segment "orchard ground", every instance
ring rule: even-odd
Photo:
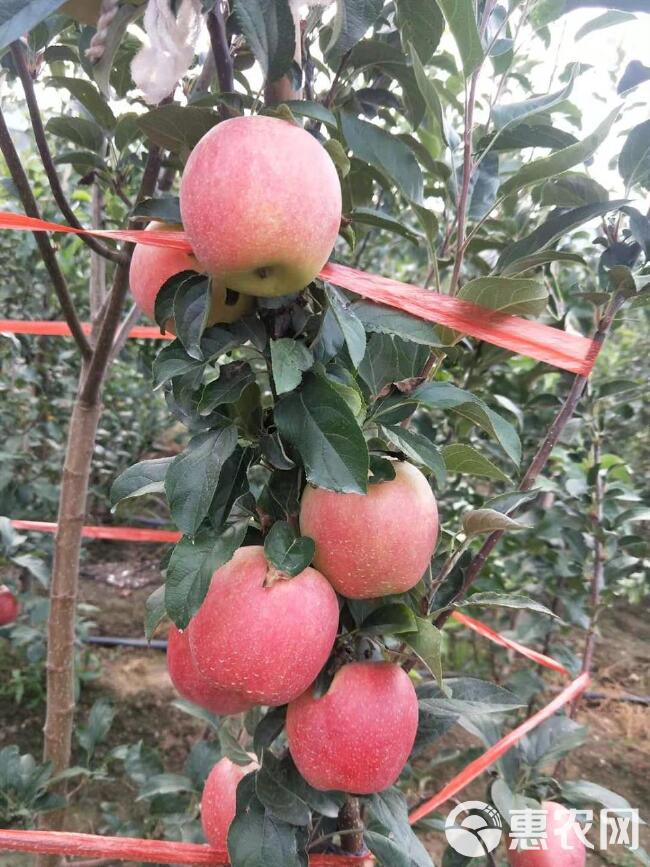
[[[603,701],[583,701],[576,719],[591,732],[587,744],[572,753],[566,765],[567,779],[588,779],[617,792],[643,811],[650,802],[650,707],[615,700],[623,693],[650,695],[650,623],[640,610],[622,604],[606,613],[601,624],[602,640],[598,646],[594,676],[598,691],[608,695]],[[83,688],[79,716],[82,720],[98,697],[111,699],[118,711],[106,743],[100,749],[105,752],[120,744],[143,741],[146,746],[157,749],[165,759],[166,771],[179,774],[194,742],[205,733],[206,725],[172,705],[177,696],[169,680],[163,651],[153,649],[92,647],[101,666],[99,679]],[[81,602],[96,606],[94,635],[140,638],[142,634],[141,614],[146,599],[159,580],[158,564],[164,548],[148,545],[97,542],[87,544],[82,569]],[[421,770],[420,789],[412,788],[410,798],[413,803],[438,790],[483,748],[457,726],[415,761],[416,771]],[[34,708],[28,692],[18,707],[12,698],[0,695],[0,718],[9,721],[0,731],[0,748],[19,741],[22,751],[38,755],[40,751],[43,704]],[[458,633],[458,640],[470,643],[477,667],[471,673],[498,682],[529,663],[489,646],[482,638]],[[72,830],[96,832],[101,821],[98,806],[102,801],[124,800],[123,783],[93,781],[82,801],[89,809],[76,808],[68,820]],[[620,849],[611,849],[607,860],[596,854],[588,855],[587,865],[629,865],[634,862]],[[7,642],[0,642],[0,681],[7,679],[16,663],[9,654]],[[458,801],[483,797],[488,776],[484,775],[458,795]],[[442,856],[443,847],[440,833],[424,839],[433,858]],[[29,864],[29,856],[5,853],[0,856],[0,866]],[[650,847],[650,829],[641,827],[641,846]],[[497,672],[490,667],[495,655],[503,664]],[[441,810],[445,816],[451,804]]]

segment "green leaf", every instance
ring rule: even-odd
[[[435,678],[438,684],[442,686],[442,672],[441,649],[442,633],[427,619],[416,617],[417,631],[403,635],[403,640],[408,644]]]
[[[89,713],[87,725],[78,727],[76,732],[77,740],[89,759],[93,756],[96,747],[105,741],[113,722],[116,711],[111,702],[105,698],[100,698],[94,702]]]
[[[615,10],[610,10],[586,23],[576,31],[574,38],[575,42],[577,42],[592,32],[630,21],[635,20],[635,16],[629,13]]]
[[[560,213],[554,212],[549,218],[530,234],[508,246],[501,254],[497,263],[496,270],[501,271],[507,266],[542,249],[547,247],[559,238],[575,228],[595,218],[615,210],[628,202],[624,199],[583,206]]]
[[[442,447],[443,458],[448,471],[488,478],[508,482],[508,478],[498,467],[472,447],[465,444],[455,444]]]
[[[481,277],[471,280],[464,284],[459,292],[458,297],[484,307],[513,315],[539,315],[546,309],[548,298],[548,293],[544,285],[534,278],[510,278],[502,277]]]
[[[400,426],[382,426],[381,431],[393,446],[403,453],[407,459],[416,464],[425,467],[433,472],[440,487],[444,486],[446,482],[446,468],[440,450],[429,438],[424,435]]]
[[[201,342],[201,352],[203,360],[196,359],[188,355],[179,340],[174,340],[160,351],[153,364],[153,375],[154,387],[157,388],[172,378],[189,373],[202,367],[209,361],[218,357],[238,343],[237,339],[230,332],[214,326],[206,331]]]
[[[163,621],[166,616],[165,595],[165,586],[161,585],[149,595],[145,602],[145,611],[144,626],[145,636],[148,640],[152,638],[159,624]]]
[[[364,837],[367,846],[385,867],[433,867],[431,858],[409,824],[406,802],[403,794],[396,788],[391,788],[380,793],[371,795],[366,800],[368,815]]]
[[[46,125],[46,131],[55,136],[71,141],[80,148],[94,151],[98,151],[103,147],[104,135],[100,126],[93,121],[82,117],[74,117],[62,116],[50,118]]]
[[[304,464],[307,480],[313,485],[336,491],[366,493],[368,480],[368,450],[362,431],[351,410],[345,401],[325,378],[307,374],[300,391],[284,398],[275,406],[275,420],[282,438],[291,443],[299,453]]]
[[[491,533],[497,531],[504,531],[530,529],[528,525],[523,524],[511,518],[499,511],[487,508],[471,510],[463,515],[462,522],[463,530],[468,537]]]
[[[493,110],[493,119],[496,130],[501,130],[510,125],[543,112],[546,112],[565,101],[572,91],[575,78],[576,67],[566,86],[559,91],[541,96],[533,97],[525,101],[495,106]]]
[[[579,254],[562,251],[552,250],[546,250],[523,257],[512,262],[502,270],[503,276],[516,276],[550,263],[556,262],[569,262],[579,264],[586,267],[586,263],[583,257]]]
[[[465,601],[455,607],[469,607],[473,606],[490,607],[502,607],[525,610],[529,610],[544,614],[553,617],[558,617],[550,609],[538,602],[524,595],[512,594],[502,594],[494,592],[480,592],[472,595]]]
[[[175,457],[168,469],[165,480],[165,490],[174,522],[184,534],[192,535],[196,533],[207,514],[217,487],[222,467],[227,458],[232,454],[237,444],[237,428],[233,425],[197,434],[193,437],[185,451]]]
[[[411,395],[412,399],[429,407],[449,410],[475,423],[497,440],[513,463],[518,464],[521,458],[521,445],[518,434],[512,425],[492,410],[481,400],[474,395],[449,383],[434,382],[421,385]]]
[[[343,134],[348,145],[356,158],[374,167],[394,182],[407,199],[416,203],[421,203],[423,194],[423,178],[418,162],[408,146],[385,130],[375,125],[359,119],[346,112],[341,112],[340,119]]]
[[[181,106],[174,104],[170,104],[153,109],[139,116],[138,121],[139,127],[151,142],[174,153],[188,153],[197,143],[219,120],[218,115],[209,109],[192,106]]]
[[[173,298],[173,315],[177,338],[183,345],[187,353],[190,357],[202,360],[201,339],[207,326],[211,300],[211,284],[209,278],[204,275],[196,274],[186,279],[176,291]]]
[[[132,211],[132,217],[145,217],[152,219],[174,224],[181,224],[180,204],[178,196],[162,196],[157,198],[146,198],[138,202]]]
[[[109,24],[103,28],[102,38],[103,50],[101,58],[92,64],[92,74],[100,90],[106,97],[110,99],[110,84],[119,68],[123,67],[126,72],[126,81],[123,87],[117,86],[118,96],[124,97],[129,87],[134,88],[130,76],[130,63],[131,55],[124,58],[119,50],[124,44],[128,26],[132,22],[143,13],[142,5],[123,4],[118,7]],[[115,62],[121,60],[120,64]]]
[[[311,564],[315,552],[315,543],[311,538],[304,536],[298,536],[286,521],[277,521],[271,528],[264,541],[264,552],[267,560],[280,574],[295,577]]]
[[[167,457],[163,458],[142,461],[128,468],[117,477],[111,486],[110,498],[112,506],[125,499],[152,493],[163,493],[165,480],[168,469],[174,458]]]
[[[374,333],[368,342],[366,353],[362,362],[358,369],[359,374],[374,395],[378,395],[385,387],[395,382],[399,382],[418,377],[429,355],[428,349],[421,344],[405,341],[387,334]]]
[[[351,162],[341,142],[336,139],[330,138],[324,143],[324,147],[334,164],[341,179],[345,179],[349,175],[351,168]]]
[[[4,49],[12,42],[19,39],[43,21],[61,5],[62,0],[3,0],[0,4],[0,50]]]
[[[191,780],[187,777],[183,775],[168,773],[162,773],[154,776],[147,780],[141,788],[139,793],[135,799],[135,802],[154,798],[161,795],[176,794],[184,792],[194,792],[194,786]]]
[[[311,369],[314,364],[314,358],[310,350],[303,342],[290,338],[282,338],[275,340],[271,339],[270,343],[273,378],[277,394],[283,394],[294,390],[301,382],[303,373]]]
[[[309,806],[300,795],[300,778],[290,758],[283,760],[278,759],[270,751],[264,750],[262,765],[256,776],[256,782],[255,789],[257,797],[269,812],[278,819],[292,825],[303,826],[308,825],[311,819],[311,812]]]
[[[216,408],[221,405],[237,403],[248,386],[255,381],[255,376],[249,364],[241,360],[220,366],[218,378],[205,385],[198,407],[200,415],[208,415]]]
[[[383,211],[365,207],[359,207],[353,209],[350,213],[350,217],[353,222],[371,226],[403,237],[415,244],[418,245],[421,237],[412,229],[395,218]]]
[[[241,521],[228,527],[221,532],[203,531],[196,536],[194,540],[184,537],[174,548],[168,565],[165,588],[165,606],[169,616],[179,629],[185,629],[200,606],[204,599],[215,571],[230,560],[235,552],[241,545],[246,534],[247,522]]]
[[[361,630],[367,634],[389,635],[416,632],[418,627],[416,617],[412,610],[404,603],[393,603],[383,605],[373,611],[362,623]]]
[[[114,129],[116,122],[116,118],[107,102],[97,88],[89,82],[83,79],[60,76],[55,76],[47,79],[47,85],[60,89],[67,89],[78,102],[80,102],[102,128],[109,131]]]
[[[625,183],[627,188],[631,188],[634,184],[638,184],[646,189],[650,189],[650,119],[637,125],[629,133],[620,153],[618,164],[619,172]]]
[[[413,46],[421,62],[425,64],[429,61],[439,44],[444,30],[444,19],[436,0],[397,0],[396,5],[398,26],[401,34],[403,47],[406,51],[409,45]]]
[[[562,130],[540,122],[531,124],[519,123],[509,128],[504,128],[496,138],[492,133],[482,137],[477,144],[477,150],[481,152],[487,149],[498,151],[515,150],[532,147],[557,149],[566,147],[577,142],[575,136]]]
[[[339,60],[355,46],[377,19],[383,7],[383,0],[340,0],[336,5],[336,13],[332,26],[331,38],[324,53],[330,55],[329,59],[334,65],[338,65]]]
[[[357,317],[354,309],[339,290],[328,284],[326,288],[326,292],[332,314],[343,336],[351,360],[355,368],[359,366],[365,354],[366,348],[366,337],[363,325]]]
[[[106,170],[107,166],[103,159],[96,152],[81,150],[75,150],[58,153],[53,159],[54,165],[72,165],[80,174],[84,174],[91,170],[96,169],[101,171]]]
[[[513,194],[529,185],[562,173],[589,159],[608,136],[609,132],[620,112],[620,106],[617,106],[601,123],[591,134],[581,141],[555,152],[548,156],[528,163],[523,166],[500,187],[500,195],[504,196]]]
[[[235,0],[234,13],[250,48],[263,69],[265,79],[274,81],[282,77],[291,67],[294,56],[296,35],[293,16],[287,0]]]
[[[324,124],[336,130],[337,126],[337,121],[335,115],[328,109],[320,103],[308,100],[288,100],[285,104],[291,111],[295,115],[306,117]]]
[[[363,324],[366,331],[385,334],[428,346],[440,346],[441,344],[436,326],[417,317],[403,312],[368,301],[358,301],[353,306],[355,313]]]
[[[442,141],[446,144],[447,140],[443,110],[438,91],[434,83],[428,76],[419,55],[412,44],[409,48],[416,82],[428,110],[437,125],[437,130]]]
[[[222,754],[226,756],[233,763],[242,767],[250,765],[252,760],[250,754],[242,747],[237,739],[224,724],[219,729],[218,737]]]
[[[467,78],[481,63],[484,57],[483,51],[477,25],[473,0],[436,0],[445,18],[457,45],[462,60],[464,73]]]
[[[611,811],[629,816],[631,809],[631,805],[625,798],[598,784],[587,780],[578,780],[561,783],[562,796],[571,803],[577,805],[595,803],[599,804]]]
[[[547,181],[542,188],[541,202],[542,206],[553,206],[565,208],[571,208],[606,201],[609,196],[608,191],[600,184],[586,175],[575,173],[568,173],[557,178]]]
[[[302,829],[280,820],[266,809],[255,793],[256,782],[254,775],[247,775],[238,786],[236,814],[228,833],[227,847],[233,867],[307,867],[307,857],[305,853],[307,838],[306,832]]]

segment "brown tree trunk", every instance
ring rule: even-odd
[[[44,733],[44,759],[52,762],[54,772],[59,773],[69,766],[73,720],[75,676],[74,667],[74,633],[82,527],[84,522],[86,501],[96,433],[101,413],[100,391],[92,404],[76,398],[71,418],[62,478],[50,595],[50,608],[48,628],[47,685],[48,702]],[[46,826],[59,827],[61,816],[55,814],[47,814]]]

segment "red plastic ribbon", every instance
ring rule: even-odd
[[[560,673],[568,677],[570,673],[562,664],[548,656],[525,646],[500,634],[481,622],[460,612],[453,612],[452,618],[484,637],[503,647],[513,650],[545,667]]]
[[[71,332],[68,324],[62,321],[39,320],[35,321],[21,320],[0,320],[0,333],[28,334],[46,336],[70,336]],[[175,337],[168,332],[162,334],[157,326],[135,326],[129,331],[128,338],[171,340]],[[87,323],[82,323],[82,330],[87,334],[91,334],[91,325]]]
[[[590,339],[539,323],[496,311],[453,297],[336,264],[327,264],[319,274],[322,278],[365,298],[403,311],[427,321],[437,323],[506,349],[581,375],[589,375],[601,346]],[[17,214],[0,212],[0,228],[29,231],[51,231],[92,235],[191,252],[191,248],[183,232],[160,230],[94,230],[78,229]]]
[[[0,851],[18,851],[74,857],[97,858],[108,858],[112,860],[189,865],[210,865],[214,867],[228,867],[229,862],[226,853],[200,844],[122,837],[100,836],[80,833],[22,830],[0,830]],[[372,867],[375,861],[371,857],[316,854],[309,857],[310,867]]]
[[[82,531],[82,537],[103,540],[168,543],[174,543],[180,540],[181,534],[176,531],[142,529],[120,526],[83,526]],[[56,533],[58,524],[54,523],[24,520],[11,520],[12,526],[17,529],[28,531]]]

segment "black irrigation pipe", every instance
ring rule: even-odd
[[[148,649],[166,651],[167,647],[167,640],[152,640],[133,638],[127,638],[103,636],[89,636],[82,639],[82,643],[109,647],[112,646],[138,647]]]

